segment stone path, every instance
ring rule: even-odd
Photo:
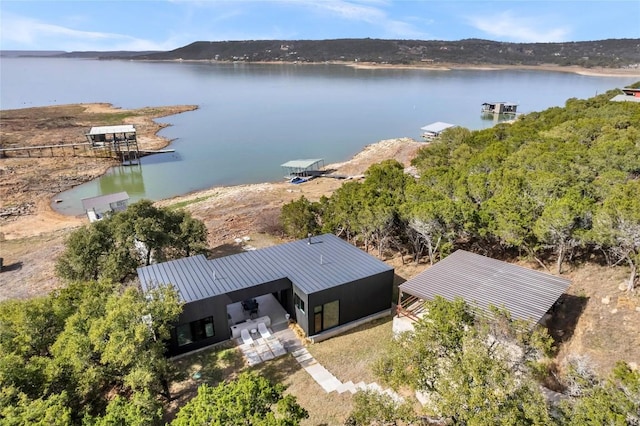
[[[254,339],[252,343],[246,343],[242,342],[242,339],[238,339],[238,345],[246,359],[249,366],[253,366],[263,362],[286,354],[287,352],[283,345],[278,338],[272,335],[271,337]]]
[[[253,366],[290,352],[305,371],[328,393],[335,391],[340,394],[347,392],[354,394],[359,391],[371,391],[390,396],[396,403],[401,403],[405,400],[392,390],[383,388],[375,382],[368,384],[364,382],[354,383],[350,381],[343,383],[316,360],[302,344],[293,331],[286,329],[266,338],[253,339],[253,343],[246,344],[239,338],[237,342],[249,365]]]
[[[307,349],[303,347],[292,352],[292,355],[311,377],[328,393],[335,391],[341,394],[348,391],[353,394],[361,390],[366,391],[371,391],[390,396],[396,403],[401,403],[405,400],[391,389],[384,389],[375,382],[368,384],[361,382],[355,384],[351,381],[343,383],[332,374],[324,367],[316,361],[314,357],[309,353]]]

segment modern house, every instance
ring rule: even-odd
[[[422,138],[426,141],[430,141],[440,136],[443,131],[450,128],[456,127],[456,125],[443,122],[434,122],[434,123],[421,127],[422,133]]]
[[[314,336],[381,313],[389,313],[392,304],[393,268],[332,234],[326,234],[306,239],[210,260],[200,255],[138,268],[138,275],[143,291],[147,291],[161,284],[169,284],[175,287],[184,303],[184,308],[172,333],[168,348],[171,356],[240,336],[243,329],[255,329],[261,321],[272,327],[286,318],[295,320],[308,336]],[[285,314],[281,315],[267,306],[274,306]]]
[[[119,192],[100,196],[85,198],[81,200],[83,207],[91,223],[103,218],[105,214],[126,210],[128,205],[129,195],[125,192]]]
[[[571,282],[567,279],[523,267],[462,250],[458,250],[447,257],[399,286],[400,293],[396,316],[393,325],[395,333],[412,329],[413,323],[423,316],[425,308],[425,301],[432,300],[438,295],[450,301],[460,297],[472,306],[486,311],[491,306],[508,309],[513,319],[524,320],[534,324],[542,322],[546,314],[565,291]]]

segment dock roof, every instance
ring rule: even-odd
[[[394,269],[390,266],[332,234],[325,234],[306,239],[214,259],[208,261],[201,255],[138,268],[138,274],[143,290],[147,290],[159,284],[172,284],[177,288],[182,299],[187,303],[255,286],[280,279],[288,279],[306,294],[314,293]]]
[[[81,200],[82,204],[84,210],[89,210],[101,207],[108,206],[112,203],[129,200],[129,196],[128,193],[123,191],[124,192],[113,193],[100,196],[85,198]]]
[[[134,133],[137,131],[133,125],[114,125],[112,126],[102,126],[92,127],[87,135],[100,135],[107,134],[128,133]]]
[[[426,132],[439,133],[449,128],[456,127],[456,125],[448,123],[442,122],[435,122],[433,123],[425,126],[420,129]]]
[[[324,159],[300,159],[298,160],[292,160],[285,163],[281,165],[281,167],[297,169],[308,169],[312,167],[316,166],[324,162]]]
[[[402,292],[418,297],[423,300],[432,300],[438,295],[450,300],[460,297],[470,304],[486,310],[491,305],[508,309],[512,318],[538,322],[564,292],[571,282],[567,279],[522,267],[462,250],[457,251],[399,286]]]

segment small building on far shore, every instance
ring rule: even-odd
[[[435,122],[421,128],[422,132],[422,138],[426,141],[430,141],[440,136],[443,131],[452,128],[457,127],[456,125],[448,123],[442,122]]]

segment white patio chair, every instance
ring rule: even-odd
[[[261,336],[266,339],[267,338],[271,336],[271,335],[264,322],[263,324],[262,322],[258,324],[258,330]]]
[[[241,337],[244,344],[251,345],[253,344],[253,340],[248,330],[246,329],[242,329],[241,332]]]

